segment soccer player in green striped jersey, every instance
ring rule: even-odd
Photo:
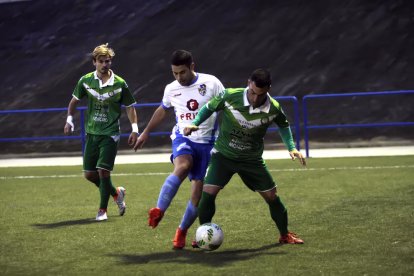
[[[216,210],[215,201],[217,194],[229,181],[236,172],[248,188],[259,193],[269,206],[270,214],[280,234],[279,243],[302,244],[303,240],[288,230],[288,218],[287,211],[278,194],[275,183],[262,157],[263,149],[263,139],[269,126],[274,123],[278,126],[281,137],[290,154],[292,160],[299,159],[300,163],[305,166],[306,161],[302,154],[296,149],[288,121],[279,103],[270,96],[269,92],[271,88],[271,77],[269,71],[262,69],[257,69],[251,75],[248,81],[248,88],[228,88],[219,96],[214,98],[204,105],[193,121],[193,125],[185,128],[184,134],[188,135],[197,130],[199,125],[215,112],[221,111],[219,134],[214,146],[203,188],[202,196],[198,210],[200,224],[211,222]]]
[[[98,212],[96,216],[97,221],[107,220],[107,209],[110,195],[118,206],[120,216],[124,215],[126,209],[126,205],[124,200],[126,190],[123,186],[115,188],[112,183],[110,175],[113,168],[120,138],[120,125],[119,121],[121,114],[122,105],[126,106],[126,112],[132,127],[132,131],[128,140],[129,145],[134,145],[137,139],[138,133],[138,117],[134,105],[136,102],[124,79],[114,73],[111,69],[112,60],[115,54],[112,48],[108,47],[108,43],[95,47],[92,53],[93,63],[96,70],[81,77],[76,86],[68,107],[68,114],[66,123],[64,127],[64,133],[67,135],[71,134],[74,130],[73,116],[77,105],[82,98],[86,97],[88,101],[88,105],[86,127],[87,139],[83,159],[83,168],[85,178],[96,185],[99,189],[100,195],[100,204]]]

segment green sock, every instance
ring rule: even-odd
[[[215,200],[216,196],[203,192],[202,195],[201,199],[199,203],[198,210],[199,221],[200,225],[202,224],[211,222],[213,215],[214,217],[215,211]]]
[[[287,210],[280,199],[280,197],[276,197],[276,199],[272,202],[268,203],[271,216],[277,227],[281,235],[284,235],[288,233],[288,221]]]
[[[115,187],[114,187],[112,183],[111,178],[109,178],[110,184],[110,194],[111,196],[115,196],[117,195],[117,191]]]
[[[107,209],[109,199],[111,191],[111,182],[110,178],[101,178],[100,180],[100,184],[99,188],[100,192],[100,209]]]

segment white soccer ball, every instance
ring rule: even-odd
[[[216,224],[212,223],[206,223],[200,226],[199,226],[196,232],[196,241],[199,248],[210,251],[217,250],[215,249],[219,248],[222,243],[224,238],[224,234],[221,228],[221,227]]]

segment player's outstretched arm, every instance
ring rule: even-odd
[[[199,129],[199,125],[201,124],[211,116],[214,112],[214,111],[209,110],[207,107],[208,104],[205,104],[199,111],[192,123],[192,124],[184,128],[183,132],[184,136],[189,136],[193,131],[197,131]]]
[[[300,161],[301,165],[306,166],[306,160],[304,156],[303,156],[301,152],[296,149],[294,149],[290,151],[289,152],[290,155],[293,161],[294,160],[297,158]]]

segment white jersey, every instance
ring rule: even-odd
[[[164,95],[162,101],[162,105],[165,110],[174,106],[174,110],[176,117],[176,124],[172,130],[171,139],[173,140],[177,137],[185,137],[194,142],[199,143],[213,143],[217,135],[217,131],[218,125],[216,121],[217,116],[215,113],[208,119],[199,126],[199,130],[194,132],[188,136],[183,136],[183,129],[191,124],[201,107],[205,104],[212,98],[221,94],[225,89],[221,82],[216,77],[212,75],[200,73],[196,73],[196,80],[188,86],[183,86],[176,80],[166,86],[164,91]]]

